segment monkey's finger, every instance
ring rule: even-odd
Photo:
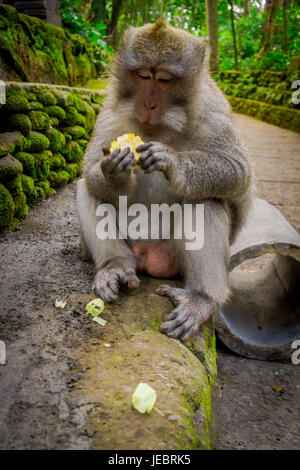
[[[167,319],[168,320],[164,322],[162,326],[163,329],[169,331],[180,326],[185,324],[186,319],[185,315],[182,315],[177,308],[176,310],[175,319],[174,317],[171,321],[168,316]]]
[[[111,153],[107,154],[109,155],[109,159],[113,159],[119,155],[121,151],[121,149],[119,148],[114,149]]]
[[[139,163],[140,165],[144,165],[146,163],[147,159],[151,157],[152,155],[152,149],[149,149],[142,153],[142,154],[139,159]]]
[[[150,173],[154,171],[162,171],[164,170],[166,166],[165,162],[161,161],[155,161],[147,167],[143,172],[147,174]]]
[[[182,293],[183,289],[174,288],[168,285],[160,285],[156,290],[156,294],[157,294],[161,296],[165,296],[172,302],[174,306],[178,306],[180,302],[180,293],[182,296]]]
[[[126,148],[119,153],[115,155],[112,157],[113,153],[109,158],[110,163],[107,167],[109,171],[110,172],[112,173],[116,171],[117,167],[121,161],[125,158],[130,151],[129,147]]]
[[[133,155],[132,151],[130,154],[125,156],[125,157],[121,159],[116,167],[116,171],[124,171],[125,167],[132,165],[132,167],[135,163],[134,153]]]
[[[147,150],[151,146],[155,143],[153,142],[148,142],[137,146],[136,148],[137,152],[143,152]]]

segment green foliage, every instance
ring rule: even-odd
[[[113,53],[112,47],[108,45],[105,36],[106,25],[102,22],[93,24],[86,20],[84,18],[80,10],[80,6],[81,0],[61,0],[61,6],[60,11],[62,20],[64,27],[68,28],[71,33],[79,34],[84,38],[89,40],[97,46],[98,54],[94,58],[94,63],[99,73],[105,71],[109,63],[110,58]]]
[[[100,46],[105,62],[111,54],[111,49],[107,54],[108,48],[107,43],[118,46],[120,42],[123,32],[129,25],[140,26],[146,23],[154,23],[160,16],[165,16],[170,25],[181,28],[198,36],[207,36],[205,0],[196,1],[192,0],[136,0],[122,1],[120,10],[116,11],[115,7],[118,1],[101,1],[102,9],[99,5],[96,13],[92,11],[97,2],[77,0],[61,0],[61,12],[64,24],[71,31],[91,40]],[[298,0],[291,0],[286,11],[286,47],[285,44],[284,11],[281,1],[277,8],[272,23],[271,41],[266,51],[260,54],[261,43],[267,15],[265,8],[265,2],[251,0],[249,10],[245,12],[245,0],[233,0],[235,30],[237,41],[238,65],[241,70],[252,69],[258,70],[265,69],[280,70],[289,66],[291,58],[297,54],[300,48],[299,23],[300,8]],[[218,7],[219,51],[221,71],[234,68],[234,52],[230,8],[228,0],[218,0]],[[114,23],[117,16],[117,24]]]

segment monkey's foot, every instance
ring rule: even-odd
[[[180,339],[184,341],[199,331],[200,327],[210,316],[213,312],[215,307],[211,301],[206,297],[193,290],[171,287],[167,285],[161,285],[156,291],[157,295],[166,296],[176,308],[167,316],[166,321],[160,326],[160,331],[170,337]]]
[[[135,269],[129,267],[127,268],[112,261],[108,263],[105,267],[99,270],[96,274],[94,280],[93,288],[96,294],[105,302],[110,302],[114,301],[118,298],[118,294],[120,285],[126,286],[129,288],[135,288],[139,286],[140,282],[139,278],[136,276]]]

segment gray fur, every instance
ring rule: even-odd
[[[135,93],[130,67],[126,68],[126,56],[141,58],[142,51],[137,49],[141,43],[139,28],[129,30],[130,48],[117,56],[103,109],[97,120],[92,138],[85,155],[83,180],[79,182],[77,199],[84,247],[90,252],[96,266],[95,291],[105,299],[112,300],[116,298],[120,283],[134,288],[139,282],[135,274],[136,264],[134,255],[130,248],[130,240],[98,241],[95,231],[96,221],[95,208],[100,202],[111,203],[117,207],[119,195],[127,195],[129,204],[136,202],[145,204],[150,207],[151,203],[205,203],[205,237],[204,248],[199,251],[184,251],[184,241],[174,241],[176,253],[185,281],[185,289],[162,287],[158,293],[167,296],[176,307],[161,328],[169,336],[185,339],[197,332],[201,325],[215,309],[226,302],[229,294],[227,270],[229,259],[229,245],[240,229],[246,217],[252,197],[252,173],[246,149],[238,135],[228,102],[208,74],[202,53],[197,59],[195,38],[167,26],[163,44],[172,44],[172,35],[176,34],[176,40],[186,41],[193,65],[191,75],[181,77],[179,86],[174,89],[169,109],[161,119],[161,125],[145,132],[135,115],[133,106]],[[110,156],[104,155],[102,148],[107,146],[120,135],[131,132],[139,135],[147,145],[140,159],[141,168],[132,172],[133,156],[128,152],[121,156],[118,152]],[[175,65],[167,60],[163,65],[167,69]],[[199,41],[198,50],[203,50],[203,42]],[[107,160],[112,157],[116,159],[113,164]],[[143,32],[151,31],[150,24]],[[150,56],[147,50],[147,62]],[[171,53],[165,57],[172,57]]]

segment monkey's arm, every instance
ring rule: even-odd
[[[237,145],[233,146],[229,146],[225,144],[222,146],[212,145],[211,147],[208,145],[200,150],[178,153],[175,165],[174,164],[175,171],[171,169],[169,176],[169,180],[171,185],[178,194],[192,199],[200,197],[204,199],[217,198],[232,201],[239,199],[248,191],[251,183],[251,167],[243,149]]]
[[[248,160],[246,151],[235,135],[232,139],[226,139],[215,136],[213,138],[202,140],[199,144],[199,149],[193,149],[181,152],[177,152],[173,149],[163,144],[157,143],[144,144],[149,147],[140,158],[141,166],[147,173],[156,170],[163,171],[170,184],[173,191],[185,199],[198,200],[214,198],[223,199],[230,201],[234,201],[241,198],[249,189],[251,182],[251,168]]]

